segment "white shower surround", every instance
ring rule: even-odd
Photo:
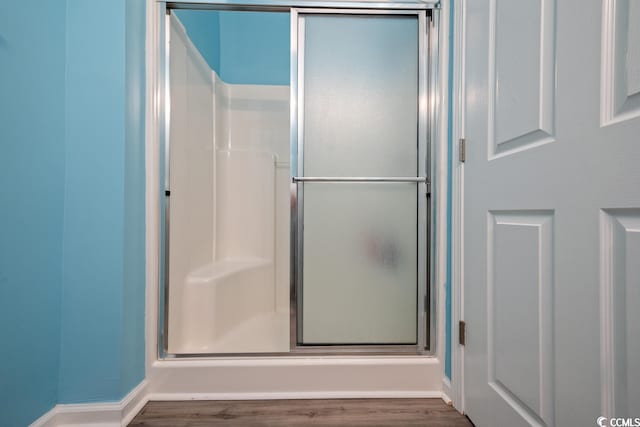
[[[289,349],[288,264],[288,146],[289,86],[235,85],[222,81],[206,62],[188,37],[177,16],[171,16],[171,98],[172,110],[170,170],[171,210],[169,276],[168,353],[214,353],[283,352]]]
[[[160,243],[160,195],[157,190],[160,186],[161,93],[158,71],[163,52],[160,45],[165,29],[165,5],[154,0],[147,0],[147,29],[146,178],[147,241],[146,346],[147,386],[144,392],[146,400],[235,399],[409,397],[441,397],[448,402],[452,384],[444,376],[445,307],[446,263],[447,132],[438,131],[432,152],[434,160],[433,183],[435,227],[435,273],[437,338],[435,356],[320,356],[304,355],[284,357],[263,356],[241,357],[223,357],[195,360],[173,359],[159,359],[158,354]],[[448,38],[440,36],[441,59],[438,65],[438,85],[447,88],[448,53]],[[439,34],[449,34],[448,22],[449,0],[441,0]],[[441,106],[440,111],[447,111],[448,101],[445,90],[437,94],[435,102]],[[448,116],[440,113],[437,124],[438,129],[447,129]],[[453,382],[458,383],[459,377],[455,377]],[[288,169],[284,176],[288,181]]]

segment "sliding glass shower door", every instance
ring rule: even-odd
[[[425,109],[424,45],[421,38],[426,24],[424,13],[376,14],[336,14],[308,11],[294,15],[294,29],[297,33],[297,54],[294,59],[296,109],[292,134],[293,254],[292,261],[296,314],[294,346],[369,346],[416,345],[424,343],[426,278],[426,209],[427,183]]]

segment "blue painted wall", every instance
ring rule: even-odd
[[[106,7],[99,1],[73,0],[26,0],[0,3],[0,178],[0,338],[4,358],[0,372],[0,426],[26,426],[59,403],[119,400],[144,378],[144,219],[144,77],[145,0],[116,0]]]
[[[183,24],[190,38],[213,70],[227,83],[244,84],[289,85],[290,77],[290,13],[210,11],[179,10],[175,12]]]
[[[145,113],[146,81],[145,54],[146,0],[126,0],[125,41],[125,153],[124,224],[123,260],[124,264],[122,303],[122,343],[121,356],[122,360],[120,397],[124,396],[145,378],[145,299],[146,279],[145,270],[146,262],[145,253],[146,249],[145,220],[146,213],[145,196]]]
[[[124,197],[124,76],[125,59],[124,50],[125,37],[124,2],[113,2],[110,7],[96,8],[97,3],[84,0],[67,0],[67,78],[66,123],[67,133],[65,199],[61,359],[59,398],[61,402],[116,400],[120,395],[120,358],[121,336],[122,284],[123,267],[122,262]]]
[[[221,47],[220,52],[221,78],[227,83],[240,84],[289,85],[290,77],[290,13],[231,12],[220,12],[220,35]]]
[[[144,375],[143,326],[144,300],[144,208],[143,128],[143,114],[144,58],[133,57],[142,54],[145,33],[143,0],[121,0],[110,3],[109,7],[100,7],[101,3],[82,0],[67,0],[66,161],[62,313],[62,326],[59,403],[120,400]]]
[[[54,405],[57,399],[60,327],[60,298],[62,275],[62,236],[65,159],[64,145],[65,137],[65,9],[61,1],[24,0],[19,2],[0,2],[0,312],[0,340],[3,360],[0,366],[0,425],[7,427],[27,425]]]

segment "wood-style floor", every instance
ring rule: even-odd
[[[168,427],[217,426],[241,426],[245,427],[264,426],[282,426],[286,427],[301,426],[436,426],[472,426],[469,420],[439,399],[351,399],[335,400],[271,400],[249,401],[150,401],[128,426],[164,426]]]

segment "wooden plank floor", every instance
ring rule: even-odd
[[[160,426],[173,427],[216,426],[281,426],[285,427],[302,426],[447,426],[472,426],[469,420],[439,399],[334,399],[330,400],[271,400],[249,401],[150,401],[128,426]]]

